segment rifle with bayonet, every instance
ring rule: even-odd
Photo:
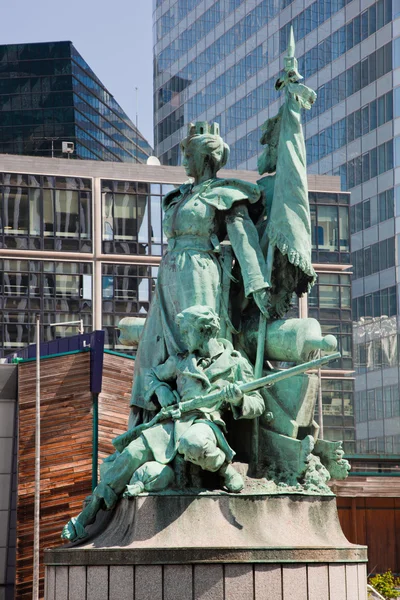
[[[148,422],[137,426],[118,436],[112,440],[114,447],[120,452],[144,431],[161,422],[172,418],[176,419],[181,417],[181,415],[197,409],[213,408],[222,403],[225,399],[225,394],[223,389],[204,395],[163,408]],[[263,377],[238,385],[239,389],[245,394],[258,390],[264,387],[269,387],[285,379],[312,369],[320,368],[323,365],[341,356],[340,351],[332,354],[300,364],[290,368],[277,371]]]

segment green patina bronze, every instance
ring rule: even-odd
[[[100,508],[112,509],[122,495],[129,498],[143,492],[162,492],[168,488],[198,490],[222,488],[231,493],[246,490],[269,493],[331,494],[326,481],[346,477],[350,465],[343,458],[342,444],[317,439],[319,428],[313,418],[317,394],[317,377],[299,368],[279,376],[269,361],[283,361],[301,365],[337,348],[334,336],[323,337],[316,319],[285,319],[294,292],[301,297],[317,279],[311,263],[311,232],[308,199],[305,146],[300,117],[302,109],[309,109],[317,97],[314,91],[301,84],[294,52],[294,41],[292,32],[283,75],[275,84],[286,96],[278,115],[264,123],[261,143],[265,148],[259,160],[260,179],[257,186],[241,180],[217,178],[217,171],[228,162],[229,148],[220,137],[218,124],[199,122],[188,126],[188,134],[181,145],[184,168],[192,180],[166,195],[163,202],[164,214],[163,228],[169,247],[161,262],[155,292],[147,319],[128,318],[121,321],[121,338],[125,344],[138,345],[128,432],[113,441],[117,451],[100,466],[101,480],[83,511],[66,525],[61,536],[69,540],[86,537],[86,526],[93,522]],[[267,377],[272,386],[253,387],[254,378]]]

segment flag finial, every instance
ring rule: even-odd
[[[289,39],[287,51],[287,57],[290,58],[294,58],[295,56],[295,42],[294,37],[293,26],[291,26],[290,29]]]
[[[297,81],[304,78],[298,73],[298,62],[295,56],[295,44],[293,28],[291,25],[289,36],[288,46],[287,50],[287,54],[284,60],[284,69],[287,74],[292,81]]]

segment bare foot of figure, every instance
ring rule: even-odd
[[[223,479],[223,483],[227,490],[232,493],[237,493],[243,490],[244,486],[244,481],[242,477],[234,468],[231,464],[226,463],[220,468],[219,473]]]

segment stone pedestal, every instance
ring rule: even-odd
[[[166,494],[140,497],[133,500],[122,499],[113,513],[100,513],[84,543],[47,550],[45,554],[46,574],[46,600],[254,600],[366,600],[366,547],[350,544],[343,534],[338,519],[335,498],[298,495],[229,495],[217,494],[191,495]]]

